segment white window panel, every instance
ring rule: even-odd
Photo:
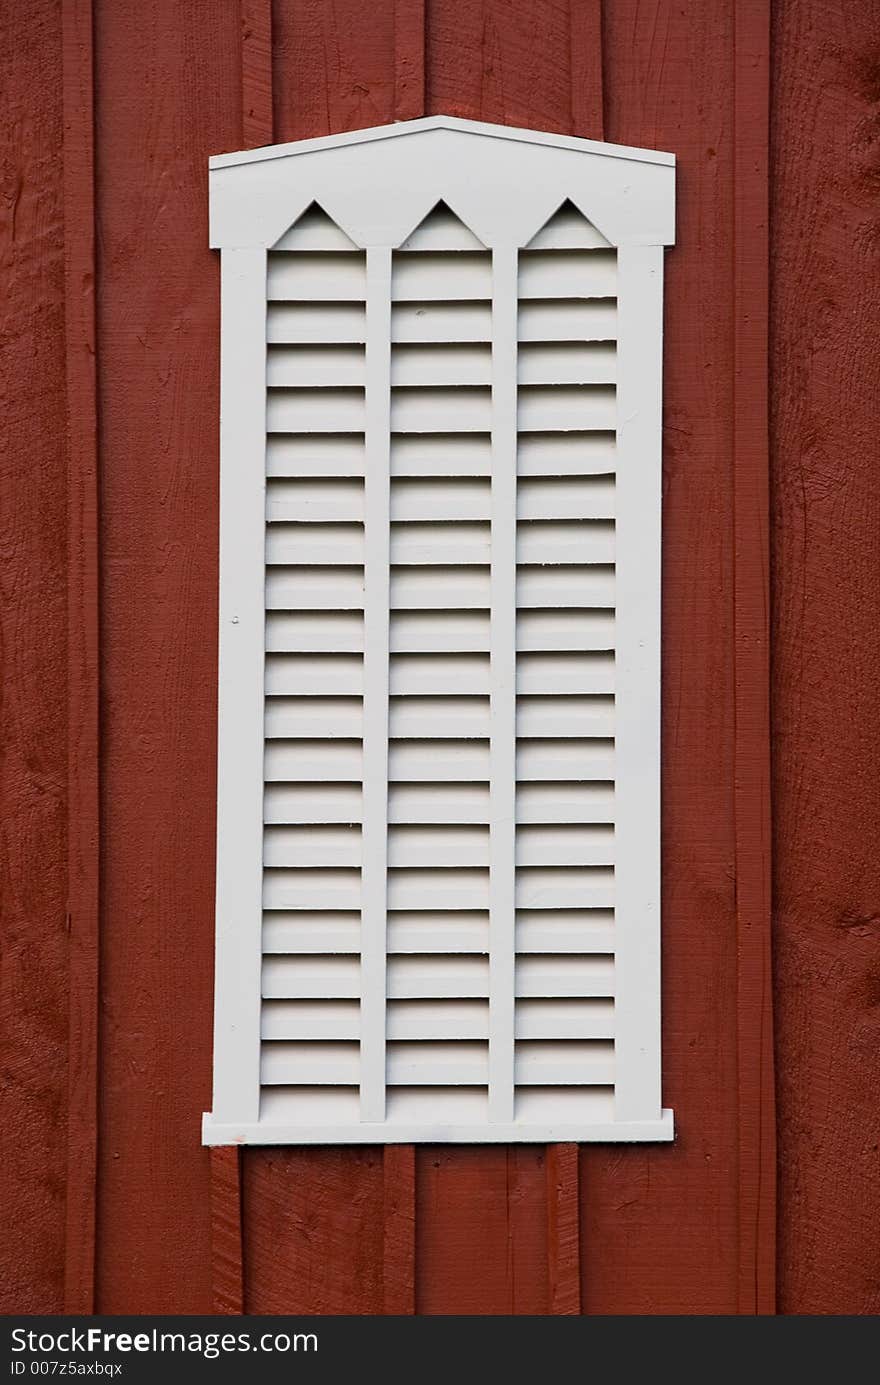
[[[222,252],[221,546],[216,980],[213,1110],[203,1120],[206,1143],[646,1141],[673,1137],[660,1092],[659,676],[660,460],[663,247],[673,242],[674,158],[666,154],[437,117],[211,159],[211,240]]]

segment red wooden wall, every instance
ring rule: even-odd
[[[0,1303],[5,1311],[199,1312],[458,1313],[868,1313],[880,1309],[880,850],[878,629],[880,480],[874,437],[880,370],[875,337],[880,298],[880,0],[161,0],[34,0],[2,11],[5,152],[0,217],[3,474],[2,610],[3,1036],[0,1200],[14,1211],[0,1246]],[[664,757],[665,1099],[677,1111],[674,1147],[262,1150],[210,1153],[199,1147],[200,1113],[210,1105],[217,541],[218,266],[207,246],[206,157],[214,152],[442,112],[673,150],[678,154],[678,244],[668,257],[665,423]]]

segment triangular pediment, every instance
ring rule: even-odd
[[[670,244],[674,241],[674,160],[672,155],[550,133],[470,121],[450,116],[432,117],[215,156],[211,160],[211,243],[218,246],[323,251],[386,247],[440,252],[533,247],[584,249],[623,245]]]
[[[274,245],[274,250],[317,251],[351,251],[359,249],[348,236],[330,217],[317,202],[313,201]]]
[[[529,242],[526,249],[588,249],[609,247],[610,243],[570,200],[566,199]]]
[[[448,206],[443,200],[439,200],[432,209],[413,230],[400,246],[402,250],[450,251],[485,250],[485,246],[480,240]]]

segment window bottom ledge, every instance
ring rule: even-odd
[[[673,1111],[666,1109],[656,1120],[589,1123],[579,1122],[438,1124],[399,1122],[332,1124],[310,1126],[263,1122],[237,1124],[215,1120],[210,1112],[203,1118],[202,1143],[207,1146],[250,1145],[312,1145],[420,1143],[587,1143],[668,1142],[674,1139]]]

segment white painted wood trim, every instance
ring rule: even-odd
[[[660,1110],[660,655],[663,248],[650,246],[618,249],[618,400],[616,563],[616,854],[615,967],[616,1059],[615,1108],[620,1122],[657,1120]]]
[[[435,115],[414,120],[258,148],[216,155],[209,158],[209,168],[216,169],[335,149],[343,146],[363,144],[431,130],[447,129],[530,144],[552,147],[651,164],[675,166],[675,155],[671,152],[652,150],[509,126],[475,121],[444,115]]]
[[[387,851],[389,659],[390,432],[391,250],[382,246],[367,250],[366,293],[366,383],[364,583],[363,800],[361,901],[361,1114],[363,1121],[382,1122],[385,1112]]]
[[[221,426],[218,765],[214,1067],[213,1120],[250,1122],[259,1119],[260,1057],[264,675],[266,324],[266,252],[249,248],[224,251],[221,263]]]
[[[662,245],[672,234],[673,171],[667,156],[441,117],[212,161],[212,227],[223,248],[221,551],[215,1101],[204,1125],[205,1143],[523,1142],[671,1139],[672,1117],[660,1107],[660,580]],[[544,298],[586,303],[618,350],[546,323],[517,356],[520,247],[569,202],[618,250],[597,245],[539,250],[528,261],[529,292],[541,289],[542,259],[563,248]],[[519,1004],[597,998],[602,1005],[602,1053],[516,1050]],[[432,1031],[437,1051],[391,1048],[393,1086],[386,1089],[386,1035],[399,1040],[400,1000],[432,998],[470,1007],[454,1021],[468,1033]],[[266,250],[314,203],[341,231],[299,264],[293,238],[272,261],[273,309],[266,308]],[[317,1052],[325,1017],[300,1015],[295,1035],[259,1031],[287,1000],[339,1004],[346,1054]],[[392,251],[441,201],[468,228],[463,241]],[[419,344],[392,346],[393,290],[420,327]],[[419,949],[401,958],[406,911],[419,916]],[[523,913],[516,954],[516,904],[551,915],[543,935]],[[592,795],[571,824],[564,810],[578,784]],[[529,785],[517,836],[516,766]],[[267,916],[272,957],[261,959],[263,904],[281,912]],[[421,784],[423,793],[411,822],[398,800]],[[517,756],[517,672],[523,680],[523,742]],[[270,831],[263,829],[263,782],[270,783]],[[461,916],[469,915],[470,943],[459,954]],[[481,1088],[434,1100],[430,1088]],[[469,1035],[480,1051],[448,1050]],[[336,305],[359,303],[342,326]],[[273,697],[266,724],[263,666]],[[268,459],[272,527],[265,529]],[[546,1042],[591,1037],[552,1031]],[[271,1045],[310,1042],[308,1053]],[[520,427],[526,456],[517,481]],[[303,815],[311,793],[317,826]],[[395,949],[388,957],[388,903]]]
[[[492,1122],[510,1122],[514,1117],[515,931],[516,743],[516,648],[517,352],[518,255],[516,247],[502,246],[493,250],[492,351],[492,406],[490,684],[490,854],[489,1111]]]
[[[210,241],[213,246],[275,245],[314,199],[345,234],[359,246],[401,245],[441,198],[484,245],[528,243],[565,200],[571,200],[610,243],[671,243],[674,236],[674,160],[671,155],[445,117],[432,118],[221,157],[211,161]]]
[[[203,1125],[203,1143],[207,1145],[268,1144],[326,1144],[459,1143],[668,1142],[674,1138],[673,1112],[665,1109],[655,1121],[609,1122],[590,1124],[570,1122],[523,1124],[513,1122],[460,1125],[392,1122],[305,1126],[301,1125],[218,1123],[206,1115]]]

